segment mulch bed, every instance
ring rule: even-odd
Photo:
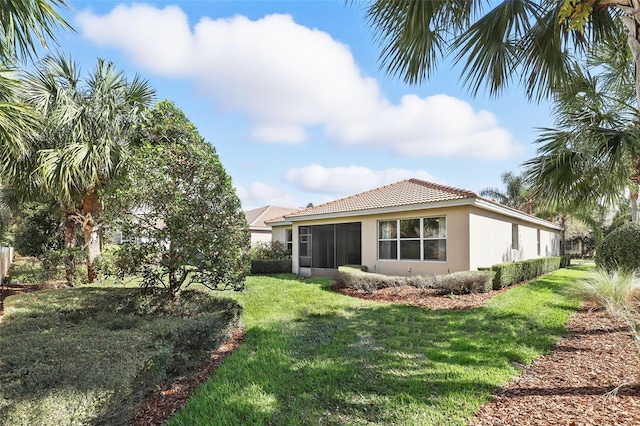
[[[469,426],[562,425],[566,426],[625,425],[640,425],[640,347],[623,323],[609,318],[604,311],[595,309],[591,304],[584,304],[571,318],[567,325],[569,335],[561,340],[553,351],[524,368],[521,374],[495,394],[492,401],[482,406]],[[238,329],[210,358],[194,376],[177,380],[165,389],[152,393],[131,425],[160,425],[172,416],[188,399],[191,393],[214,372],[222,360],[242,343],[244,331]],[[402,303],[438,309],[469,309],[483,305],[499,291],[449,297],[430,291],[421,291],[408,286],[384,289],[371,294],[348,289],[336,283],[332,290],[351,296],[386,303]],[[8,287],[3,296],[31,289]]]

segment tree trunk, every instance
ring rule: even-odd
[[[630,189],[631,209],[631,221],[637,221],[638,219],[638,186],[637,184],[633,184]]]
[[[620,19],[629,32],[628,38],[628,42],[632,55],[634,63],[634,74],[637,107],[640,107],[640,0],[630,0],[622,2],[614,1],[611,2],[607,1],[602,3],[604,5],[614,5],[624,12]],[[638,189],[640,181],[640,157],[634,161],[634,174],[631,178],[632,183],[631,188],[631,221],[638,221]]]
[[[75,263],[74,254],[72,249],[75,247],[76,233],[76,224],[72,212],[65,212],[64,231],[64,247],[66,252],[64,261],[65,263],[65,277],[68,286],[72,287],[74,283],[75,269]]]
[[[98,192],[96,188],[91,188],[85,195],[83,199],[82,212],[83,220],[82,229],[84,240],[84,245],[86,256],[86,262],[88,278],[89,283],[94,282],[97,276],[95,269],[95,261],[100,254],[100,239],[98,218],[102,210],[102,204],[99,198]]]

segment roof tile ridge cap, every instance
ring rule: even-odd
[[[398,185],[405,182],[408,182],[412,179],[405,179],[405,180],[385,185],[358,193],[327,202],[321,204],[316,206],[310,207],[289,214],[292,215],[302,214],[308,211],[325,207],[326,206],[335,204],[364,195],[370,193],[374,192],[379,191],[386,188]],[[289,216],[288,214],[285,217]]]
[[[274,221],[276,219],[286,219],[286,217],[295,213],[303,209],[297,208],[299,209],[291,208],[287,208],[289,207],[285,208],[291,210],[287,213],[283,213],[278,215],[278,216],[266,218],[264,221],[265,223]],[[282,208],[278,206],[274,206],[270,205],[270,207],[275,207]],[[266,214],[266,210],[264,213]]]
[[[415,178],[409,179],[411,182],[422,186],[429,187],[435,189],[439,189],[448,192],[452,192],[458,195],[461,195],[471,197],[481,198],[476,193],[472,191],[454,187],[430,182]]]

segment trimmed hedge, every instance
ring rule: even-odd
[[[340,281],[347,287],[356,290],[361,290],[370,293],[372,293],[379,289],[407,285],[407,277],[397,276],[390,276],[367,272],[367,267],[362,265],[346,265],[339,266],[338,270],[340,275]]]
[[[290,273],[292,270],[292,263],[291,259],[251,259],[251,274],[269,274]]]
[[[371,293],[384,288],[408,285],[420,289],[440,289],[447,293],[461,294],[479,292],[489,292],[492,288],[495,271],[465,271],[442,275],[410,276],[392,276],[366,272],[368,268],[358,265],[339,266],[340,280],[346,287]]]
[[[434,281],[433,288],[441,289],[447,293],[461,294],[476,293],[485,293],[491,291],[493,287],[493,281],[496,273],[493,271],[462,271],[444,275],[434,276]]]
[[[562,257],[547,257],[494,265],[490,269],[496,272],[493,282],[493,289],[498,290],[516,283],[532,279],[549,272],[555,271],[561,267]],[[489,268],[477,268],[480,270],[486,270]]]

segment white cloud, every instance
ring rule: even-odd
[[[305,141],[308,136],[306,130],[309,126],[319,126],[338,144],[373,146],[391,149],[404,156],[467,157],[485,159],[505,159],[520,152],[521,147],[490,112],[474,110],[467,102],[445,95],[421,98],[414,95],[405,96],[399,104],[392,104],[383,97],[376,80],[363,76],[348,47],[335,40],[327,33],[299,25],[288,15],[268,15],[254,22],[243,16],[215,20],[204,17],[191,28],[185,13],[176,5],[159,8],[142,3],[129,6],[119,5],[106,15],[99,16],[87,11],[76,14],[76,27],[85,38],[98,45],[122,50],[140,67],[160,75],[189,78],[209,97],[218,108],[246,115],[252,128],[251,135],[258,141],[293,143]]]
[[[432,182],[445,183],[429,173],[421,170],[413,170],[390,168],[383,170],[374,170],[364,167],[354,166],[329,168],[315,164],[304,167],[289,169],[286,174],[285,181],[295,186],[299,189],[311,192],[335,195],[335,198],[354,194],[410,178],[416,178]]]

